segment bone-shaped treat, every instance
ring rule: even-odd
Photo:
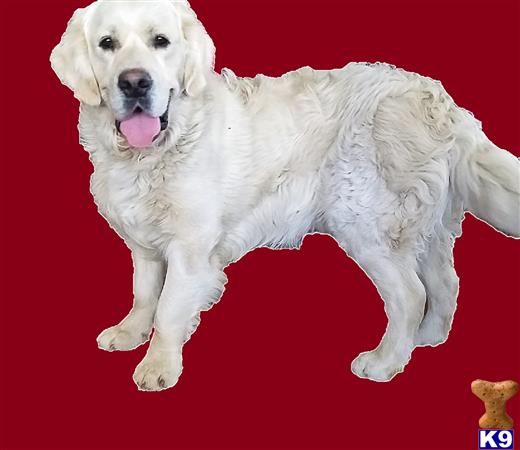
[[[510,380],[501,382],[490,382],[482,380],[474,380],[471,385],[471,389],[474,394],[484,402],[486,413],[479,419],[479,427],[485,429],[513,429],[513,421],[506,411],[506,402],[516,394],[519,388],[518,383]]]

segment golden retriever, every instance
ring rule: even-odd
[[[308,232],[330,234],[372,279],[384,301],[389,324],[378,348],[361,354],[351,363],[355,375],[384,382],[403,370],[416,346],[436,346],[447,339],[456,307],[458,280],[453,264],[453,242],[460,233],[464,212],[469,211],[507,235],[520,236],[520,164],[516,157],[492,144],[472,115],[455,104],[439,82],[383,64],[354,63],[337,70],[322,71],[304,68],[277,78],[240,78],[228,69],[214,73],[214,45],[186,0],[100,0],[74,14],[60,43],[51,54],[52,68],[81,102],[80,136],[94,166],[91,189],[99,210],[131,250],[134,264],[134,305],[127,317],[98,336],[99,347],[106,350],[130,350],[146,342],[155,330],[146,356],[136,369],[134,379],[141,390],[161,390],[175,385],[182,370],[182,348],[199,322],[199,315],[221,297],[226,279],[223,268],[260,245],[275,248],[297,247]]]

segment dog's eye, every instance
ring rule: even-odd
[[[98,46],[104,50],[114,50],[115,46],[114,40],[110,37],[105,37],[101,39]]]
[[[153,44],[154,48],[166,48],[168,45],[169,47],[170,42],[165,36],[161,35],[156,35],[153,39]]]

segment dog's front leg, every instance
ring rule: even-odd
[[[133,283],[134,297],[133,307],[128,314],[120,323],[105,330],[98,336],[97,340],[99,348],[109,351],[124,350],[131,350],[146,342],[151,332],[157,303],[163,287],[165,274],[165,263],[161,259],[142,254],[134,250],[132,256],[134,267]]]
[[[182,371],[182,348],[198,324],[200,312],[208,309],[221,295],[226,279],[225,274],[219,264],[210,262],[210,252],[202,250],[196,245],[176,245],[171,247],[169,251],[165,283],[157,307],[154,325],[155,330],[146,356],[137,367],[134,374],[134,379],[140,390],[156,391],[165,389],[175,385]]]

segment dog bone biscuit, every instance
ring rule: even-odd
[[[506,402],[516,394],[518,390],[518,383],[510,380],[501,382],[490,382],[482,380],[474,380],[471,385],[471,389],[474,394],[484,402],[486,413],[480,418],[479,423],[480,428],[487,429],[513,429],[513,421],[506,411]]]

